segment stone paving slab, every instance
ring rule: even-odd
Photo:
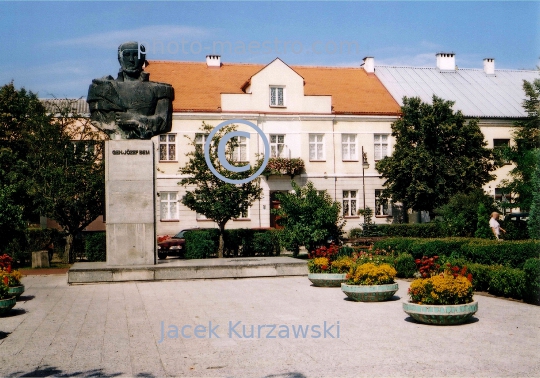
[[[277,257],[227,258],[219,259],[195,259],[191,260],[177,259],[171,259],[161,260],[155,265],[121,266],[109,266],[104,262],[93,262],[75,263],[68,272],[68,283],[73,284],[108,282],[143,281],[166,280],[181,280],[204,279],[260,277],[294,276],[307,275],[307,261],[289,257],[279,256]]]
[[[347,300],[339,288],[315,288],[306,277],[291,277],[115,283],[98,285],[68,285],[66,276],[25,276],[26,291],[9,316],[0,318],[0,376],[148,376],[231,377],[436,377],[536,377],[540,375],[540,307],[494,297],[476,296],[480,309],[471,322],[460,326],[433,326],[416,323],[401,310],[410,282],[398,281],[400,288],[392,300],[380,303],[358,303]],[[314,338],[313,326],[319,326],[321,332],[326,321],[327,330],[326,337]],[[311,327],[305,337],[293,337],[299,325]],[[278,325],[270,335],[268,325]],[[211,321],[214,331],[211,335],[208,329]],[[289,330],[289,338],[285,338],[285,329]]]

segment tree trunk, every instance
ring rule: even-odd
[[[220,231],[219,240],[218,254],[218,258],[223,258],[224,256],[224,229],[225,225],[221,225],[220,223],[219,227]]]
[[[66,242],[63,260],[64,263],[73,263],[73,247],[74,247],[73,243],[73,239],[74,239],[72,234],[68,234],[66,237]]]

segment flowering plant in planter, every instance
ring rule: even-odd
[[[461,269],[448,263],[446,267],[442,273],[437,273],[424,269],[422,276],[423,278],[418,278],[412,282],[408,292],[412,303],[431,305],[459,305],[473,302],[472,274],[467,274],[467,269],[465,266]]]
[[[0,257],[0,278],[4,284],[10,287],[19,286],[21,285],[21,281],[22,274],[17,270],[12,270],[12,263],[13,259],[9,255],[5,254]]]
[[[13,297],[13,295],[9,294],[9,287],[5,284],[3,280],[0,283],[0,300],[7,299],[9,299]]]
[[[351,268],[349,273],[347,276],[347,285],[381,285],[392,284],[394,283],[394,279],[397,273],[395,269],[390,264],[383,264],[377,265],[371,262],[369,263],[357,264]]]
[[[299,158],[287,158],[278,157],[274,158],[270,158],[265,169],[263,173],[264,176],[277,175],[288,175],[292,177],[301,173],[305,166],[305,164],[303,160]]]

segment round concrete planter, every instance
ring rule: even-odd
[[[444,325],[454,325],[464,323],[476,313],[478,309],[478,302],[475,301],[470,303],[458,305],[424,305],[412,303],[403,303],[403,310],[414,319],[425,324]]]
[[[382,285],[349,285],[342,282],[341,287],[342,291],[350,298],[356,301],[365,302],[373,302],[384,301],[390,299],[397,292],[398,288],[398,283]]]
[[[21,285],[10,287],[9,286],[8,293],[11,295],[15,296],[17,300],[23,293],[24,293],[25,289],[24,285],[21,284]]]
[[[346,279],[346,274],[321,273],[308,273],[308,279],[312,282],[314,286],[321,287],[339,287]]]
[[[7,313],[15,306],[16,302],[16,298],[14,297],[6,299],[0,299],[0,315],[3,315]]]

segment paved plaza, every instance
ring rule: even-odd
[[[26,291],[10,315],[0,319],[0,376],[122,376],[265,377],[359,377],[417,376],[488,377],[504,376],[525,377],[540,376],[540,307],[502,299],[477,295],[479,310],[472,322],[459,326],[431,326],[415,323],[402,310],[409,282],[399,281],[400,289],[392,301],[380,303],[359,303],[348,301],[339,288],[314,288],[306,277],[287,277],[208,280],[136,282],[68,286],[66,275],[24,277]]]

